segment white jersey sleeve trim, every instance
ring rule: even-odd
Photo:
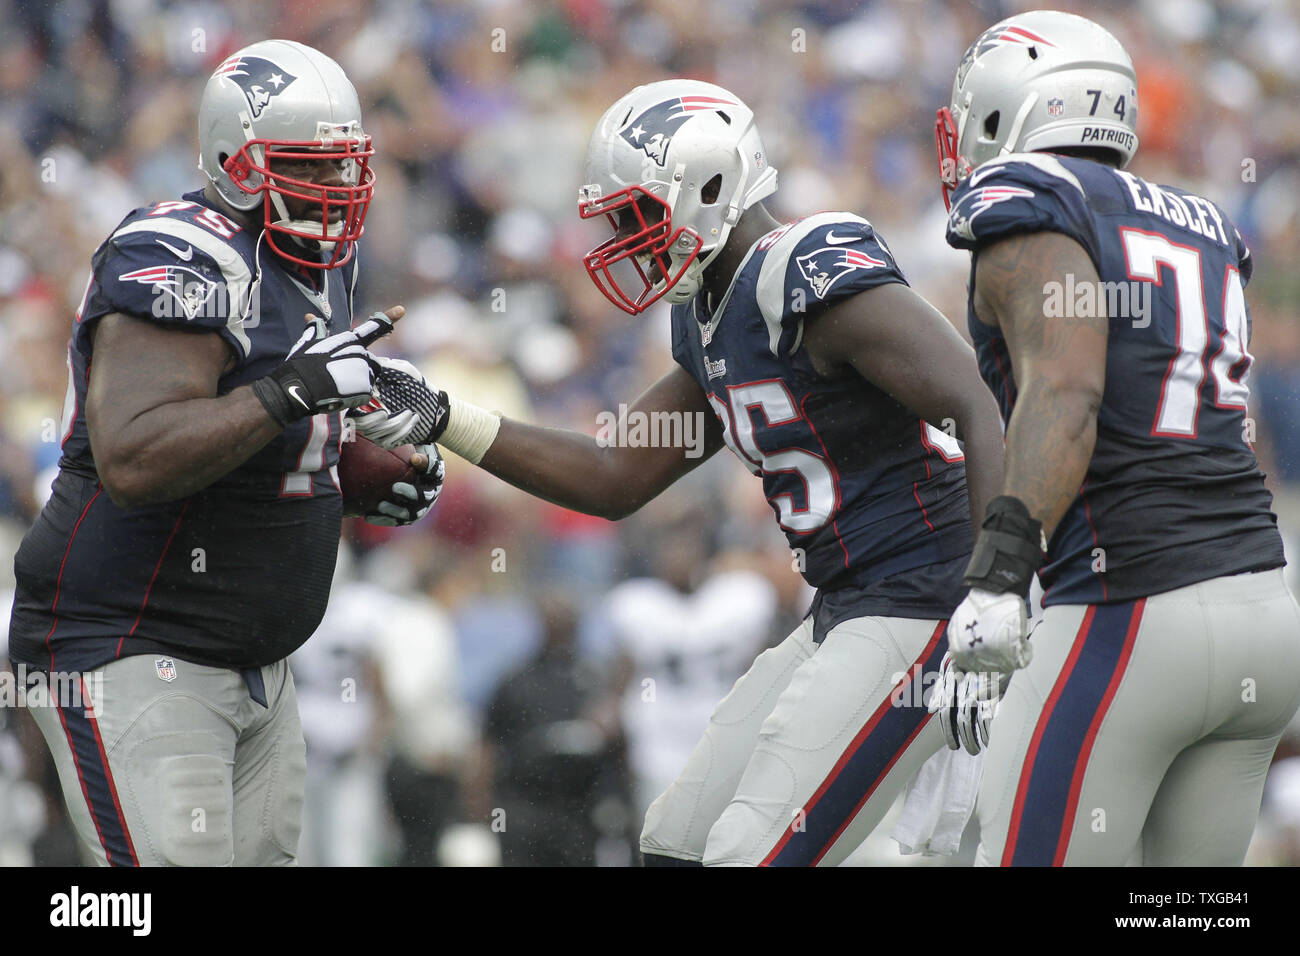
[[[978,185],[980,181],[988,175],[1001,169],[1010,163],[1021,163],[1033,166],[1043,172],[1068,183],[1076,189],[1081,198],[1086,199],[1086,193],[1077,177],[1054,157],[1040,153],[1016,153],[1002,156],[987,162],[981,166],[971,175],[970,180],[972,186]]]

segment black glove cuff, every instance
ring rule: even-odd
[[[1041,523],[1033,519],[1020,499],[1009,496],[1000,496],[989,503],[982,526],[963,580],[963,585],[995,593],[1014,592],[1027,599],[1033,576],[1041,564],[1043,556]]]
[[[290,401],[282,385],[271,375],[251,382],[253,392],[279,427],[284,428],[303,416],[299,407]]]

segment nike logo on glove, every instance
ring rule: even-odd
[[[862,237],[852,235],[848,236],[836,236],[831,230],[826,235],[825,242],[832,244],[842,244],[857,241]]]
[[[303,399],[298,393],[298,386],[294,385],[295,386],[288,386],[286,390],[290,396],[296,400],[303,408],[308,409],[311,407],[308,402]]]

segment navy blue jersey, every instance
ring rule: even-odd
[[[267,664],[286,657],[312,634],[324,611],[335,561],[342,512],[336,468],[342,433],[342,413],[317,416],[294,423],[234,471],[185,499],[130,510],[115,506],[99,482],[84,413],[93,352],[92,328],[106,313],[123,313],[173,328],[221,336],[235,361],[219,382],[220,395],[265,376],[282,363],[303,330],[307,312],[325,317],[332,332],[351,327],[355,265],[312,275],[276,257],[257,232],[242,229],[197,192],[131,212],[93,255],[91,279],[77,311],[69,347],[70,382],[64,412],[62,456],[51,497],[16,554],[17,587],[10,634],[11,658],[51,670],[85,671],[127,654],[158,653],[202,664],[240,668]]]
[[[817,374],[802,342],[806,324],[846,298],[884,284],[906,282],[889,251],[867,221],[847,213],[829,211],[774,230],[751,247],[724,298],[710,314],[705,293],[673,309],[673,355],[706,392],[731,450],[763,484],[764,492],[793,550],[803,557],[805,580],[821,589],[866,588],[891,579],[895,585],[873,594],[880,612],[913,617],[947,616],[959,597],[960,566],[972,544],[961,446],[852,370],[831,379]],[[942,565],[946,578],[935,587],[917,587],[917,570]]]
[[[953,246],[973,250],[972,271],[981,247],[1010,235],[1052,230],[1069,236],[1088,251],[1103,287],[1044,288],[1045,315],[1109,315],[1105,392],[1098,417],[1096,447],[1081,490],[1052,537],[1041,576],[1047,604],[1124,602],[1219,576],[1281,566],[1284,562],[1271,499],[1251,446],[1247,414],[1250,322],[1243,289],[1251,274],[1250,252],[1227,216],[1214,203],[1175,187],[1160,186],[1091,160],[1022,153],[981,165],[955,193],[946,235]],[[1009,421],[1016,399],[1015,376],[1001,330],[980,323],[971,307],[968,320],[983,375]]]

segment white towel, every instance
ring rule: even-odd
[[[954,855],[959,848],[962,835],[973,811],[981,777],[983,754],[972,756],[963,749],[954,751],[944,747],[926,761],[908,785],[903,809],[893,829],[892,838],[899,843],[901,854]]]

